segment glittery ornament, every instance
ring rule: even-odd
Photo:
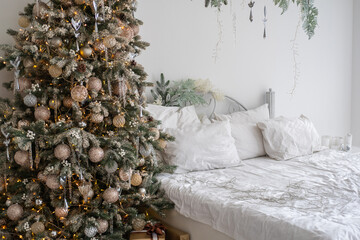
[[[167,145],[167,141],[166,141],[162,139],[161,138],[158,142],[159,146],[163,149],[165,149]]]
[[[69,158],[71,154],[71,150],[69,146],[65,144],[61,144],[57,146],[54,151],[54,154],[56,158],[62,161],[67,159]]]
[[[30,57],[28,57],[24,59],[23,62],[23,66],[26,68],[32,68],[35,64],[32,58]]]
[[[151,132],[154,138],[154,140],[158,140],[160,136],[160,133],[158,129],[156,128],[150,128],[150,132]]]
[[[58,48],[62,46],[63,42],[61,38],[59,37],[55,37],[51,39],[50,42],[50,46],[56,48]]]
[[[37,178],[41,181],[46,182],[47,178],[47,174],[46,176],[43,172],[39,172],[37,176]]]
[[[131,27],[133,31],[135,36],[138,35],[140,30],[139,25],[132,25],[129,27]]]
[[[45,230],[45,225],[41,222],[36,222],[31,225],[31,229],[32,233],[34,233],[36,235],[44,232]]]
[[[113,120],[113,125],[118,128],[124,127],[124,126],[126,122],[125,118],[124,116],[119,114],[120,115],[115,116]]]
[[[29,107],[33,107],[36,106],[37,102],[37,97],[34,95],[30,93],[31,94],[26,95],[23,100],[24,100],[24,104]]]
[[[87,99],[88,95],[88,91],[85,86],[79,85],[77,86],[75,86],[71,91],[71,96],[74,101],[81,102]]]
[[[114,173],[116,172],[118,168],[118,164],[116,162],[112,162],[110,163],[105,165],[105,170],[110,174]]]
[[[130,178],[130,171],[128,170],[120,169],[119,174],[120,179],[123,181],[128,181]]]
[[[29,126],[30,124],[31,123],[27,120],[20,120],[18,123],[18,128],[20,129],[26,126]]]
[[[97,229],[99,234],[103,234],[104,233],[108,230],[109,226],[109,224],[107,220],[102,219],[98,219],[97,222]]]
[[[55,209],[55,214],[57,217],[61,219],[67,217],[68,213],[68,209],[64,207],[59,207]]]
[[[87,127],[87,123],[85,122],[79,122],[78,125],[80,128],[86,128]]]
[[[16,221],[20,219],[22,217],[23,213],[23,207],[20,205],[18,204],[14,204],[9,207],[8,207],[7,211],[7,215],[10,220]]]
[[[48,70],[51,76],[54,78],[60,77],[62,74],[62,68],[61,68],[56,65],[51,65]]]
[[[105,47],[110,48],[114,47],[115,46],[117,42],[115,38],[116,37],[109,35],[111,36],[108,36],[103,39],[103,43]]]
[[[59,177],[56,175],[48,175],[46,180],[46,184],[50,189],[54,190],[60,188],[60,186]]]
[[[131,185],[136,186],[140,186],[142,182],[142,175],[141,177],[140,173],[134,173],[131,178]]]
[[[58,100],[53,99],[49,100],[49,107],[52,109],[59,108],[61,105],[61,101],[59,100]]]
[[[85,0],[75,0],[75,2],[74,0],[75,4],[80,5],[85,4]]]
[[[21,16],[18,21],[19,26],[23,28],[27,28],[30,24],[30,20],[29,18],[25,16]]]
[[[134,231],[142,231],[144,228],[146,224],[145,220],[144,220],[140,218],[136,218],[132,220],[132,226]]]
[[[140,195],[145,196],[146,194],[146,189],[144,188],[139,188],[139,194],[142,194]]]
[[[37,121],[38,120],[45,120],[43,121],[49,120],[50,116],[51,116],[51,112],[50,111],[47,107],[43,106],[39,106],[41,107],[37,107],[34,114]]]
[[[92,226],[88,226],[90,227],[86,227],[84,230],[84,234],[88,237],[91,238],[95,236],[97,233],[97,228]]]
[[[99,78],[93,77],[92,76],[89,80],[88,85],[88,89],[91,91],[99,92],[102,88],[102,82]]]
[[[21,78],[19,78],[19,91],[22,92],[27,89],[31,88],[32,84],[30,79],[23,77]]]
[[[105,190],[103,194],[103,198],[106,202],[110,203],[114,203],[119,200],[119,192],[114,188],[109,188]]]
[[[39,3],[34,5],[33,10],[33,16],[35,17],[44,18],[48,15],[44,12],[47,10],[49,10],[49,9],[48,5],[40,1],[39,2]]]
[[[63,99],[63,105],[67,108],[72,108],[73,102],[74,102],[72,98],[68,97],[67,97]]]
[[[103,149],[99,147],[92,147],[89,151],[89,158],[91,162],[96,163],[101,162],[103,159],[105,154]]]
[[[100,52],[105,51],[105,47],[106,48],[103,42],[104,41],[96,40],[94,44],[93,45],[94,50],[98,52]]]
[[[89,58],[92,54],[93,51],[91,47],[87,46],[83,47],[80,49],[80,55],[84,58]]]
[[[92,113],[90,117],[90,121],[94,123],[102,123],[104,119],[104,116],[100,113]]]
[[[29,168],[30,166],[30,162],[29,153],[26,151],[17,151],[14,156],[14,161],[18,164],[23,167]]]
[[[129,42],[133,39],[134,35],[134,32],[132,28],[130,27],[127,27],[123,28],[123,29],[120,35],[120,36],[124,38]]]

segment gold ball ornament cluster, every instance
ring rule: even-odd
[[[22,77],[18,79],[19,83],[19,91],[22,92],[25,90],[27,90],[27,89],[31,88],[32,84],[31,80],[27,78],[23,77]]]
[[[48,121],[51,115],[50,109],[49,111],[48,107],[42,106],[38,107],[37,107],[34,113],[36,120],[41,120]]]
[[[67,108],[72,108],[74,100],[73,102],[73,99],[71,97],[67,97],[63,99],[63,105]]]
[[[50,75],[54,78],[60,77],[62,74],[62,68],[61,68],[56,65],[51,65],[48,70]]]
[[[47,187],[48,187],[53,190],[60,188],[60,186],[59,177],[56,175],[48,175],[46,181],[46,183]]]
[[[77,86],[75,86],[71,91],[71,96],[73,100],[77,102],[81,102],[87,99],[88,97],[88,91],[85,86],[79,85]]]
[[[14,156],[14,161],[19,165],[23,167],[27,167],[26,168],[30,167],[30,162],[29,153],[26,151],[17,151]]]
[[[18,21],[19,26],[23,28],[27,28],[30,24],[30,20],[29,18],[25,16],[21,16]]]
[[[94,123],[102,123],[104,119],[104,116],[100,113],[92,113],[90,117],[90,121]]]
[[[122,115],[120,114],[116,116],[113,119],[113,125],[118,128],[124,127],[124,126],[126,122],[125,117]]]
[[[88,89],[91,91],[99,92],[102,88],[102,82],[99,78],[93,77],[92,76],[89,80],[88,85]]]
[[[103,43],[105,47],[109,48],[113,48],[116,44],[117,42],[114,36],[110,35],[111,36],[107,36],[103,39]]]
[[[105,155],[104,150],[102,148],[98,147],[92,147],[89,151],[89,158],[91,162],[96,163],[101,162],[103,159]]]
[[[67,217],[68,215],[68,209],[64,207],[57,207],[55,210],[55,214],[57,217],[61,219]]]
[[[142,231],[144,228],[146,224],[145,220],[144,220],[140,218],[136,218],[132,220],[132,224],[133,230],[138,231]]]
[[[16,221],[20,219],[23,215],[23,207],[21,205],[17,204],[12,204],[14,205],[9,206],[7,210],[7,215],[10,220]]]
[[[61,144],[57,146],[54,151],[54,154],[56,158],[62,161],[67,159],[69,158],[71,154],[71,150],[69,146],[65,144]]]
[[[141,177],[140,173],[134,173],[131,177],[131,185],[136,186],[140,186],[142,182],[142,175]]]
[[[92,48],[88,46],[85,46],[81,48],[80,51],[80,55],[84,58],[88,58],[92,55],[93,51],[93,49]]]
[[[101,234],[105,233],[108,229],[109,228],[109,224],[107,220],[102,219],[98,219],[97,222],[97,226],[98,224],[97,229],[98,233]]]
[[[105,190],[102,196],[105,201],[109,203],[114,203],[119,200],[119,193],[116,189],[112,188],[109,188]]]
[[[52,109],[56,109],[60,107],[61,105],[61,101],[56,99],[52,99],[50,100],[49,101],[49,107]]]
[[[41,222],[36,222],[31,225],[31,229],[32,233],[34,233],[36,235],[44,232],[45,230],[45,225]]]
[[[35,17],[44,18],[48,15],[43,11],[49,10],[50,9],[48,5],[40,1],[39,0],[39,5],[35,4],[33,8],[33,16]]]

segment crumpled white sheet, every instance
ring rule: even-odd
[[[184,174],[165,174],[159,177],[168,196],[175,204],[178,211],[185,216],[209,225],[218,230],[237,240],[360,240],[360,153],[350,154],[328,150],[308,156],[280,162],[266,158],[258,158],[244,161],[244,165],[239,167],[206,171],[193,172]]]

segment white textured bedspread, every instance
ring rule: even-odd
[[[325,151],[313,155],[280,162],[266,158],[259,158],[244,161],[244,165],[234,168],[159,176],[162,186],[169,198],[176,204],[176,208],[180,213],[197,221],[207,224],[237,240],[351,240],[360,240],[360,154],[349,154],[332,151]]]

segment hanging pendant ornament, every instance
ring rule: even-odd
[[[14,74],[15,78],[14,85],[14,93],[15,93],[20,90],[19,80],[20,74],[20,72],[19,67],[21,62],[21,58],[19,57],[17,57],[13,62],[11,59],[10,63],[14,68],[15,70]]]
[[[78,31],[80,30],[82,22],[81,24],[81,20],[76,21],[73,17],[71,20],[71,22],[73,27],[75,31],[76,45],[76,51],[77,53],[80,49],[79,45],[78,38],[80,35],[80,33]]]
[[[4,137],[5,137],[5,141],[3,142],[6,147],[6,153],[7,159],[10,163],[10,159],[9,148],[10,140],[9,138],[10,134],[5,132],[6,131],[2,128],[1,127],[1,131]]]
[[[94,12],[95,20],[95,32],[98,33],[98,21],[99,17],[98,8],[97,4],[95,0],[93,0],[93,4],[94,10],[95,14]]]
[[[256,2],[251,0],[249,4],[248,5],[250,8],[250,15],[249,19],[252,23],[253,21],[253,8],[255,4],[255,3]]]
[[[267,20],[267,8],[268,7],[264,6],[264,17],[263,21],[264,25],[264,29],[263,38],[265,39],[267,36],[266,28]]]

